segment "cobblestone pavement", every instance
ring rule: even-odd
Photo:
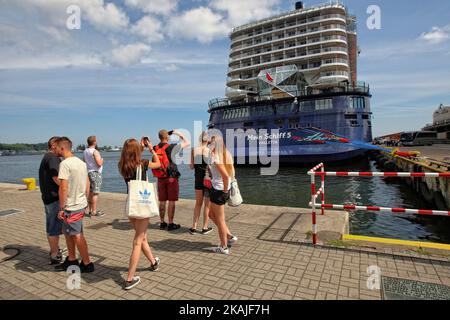
[[[141,284],[129,292],[122,290],[123,279],[126,275],[133,234],[128,222],[123,216],[125,195],[101,193],[99,208],[108,214],[100,218],[85,218],[85,232],[96,269],[94,273],[82,275],[81,289],[69,290],[66,286],[67,274],[53,272],[53,267],[48,265],[48,246],[45,236],[44,212],[39,191],[19,191],[17,185],[0,184],[0,210],[15,208],[24,212],[0,217],[0,247],[19,248],[20,254],[0,264],[0,299],[212,299],[381,299],[381,290],[368,290],[367,285],[367,268],[371,265],[379,266],[383,275],[414,280],[450,285],[450,262],[447,256],[430,256],[411,251],[402,252],[391,249],[375,250],[368,248],[340,248],[328,246],[314,247],[292,236],[283,240],[269,240],[260,236],[268,230],[264,226],[252,223],[232,222],[242,209],[227,209],[230,229],[240,238],[229,256],[215,254],[205,249],[217,244],[217,231],[207,235],[191,235],[187,232],[192,214],[193,202],[189,200],[179,201],[176,221],[184,227],[174,232],[158,230],[157,219],[153,218],[148,233],[150,244],[155,254],[161,258],[161,269],[157,272],[147,272],[148,263],[142,255],[138,271],[142,279]],[[279,229],[280,233],[287,234],[293,231]],[[266,207],[259,207],[262,213]]]

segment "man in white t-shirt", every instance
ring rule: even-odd
[[[87,199],[90,185],[88,177],[86,164],[80,159],[74,156],[72,152],[72,142],[66,137],[62,137],[57,140],[57,154],[65,159],[60,164],[58,178],[60,182],[59,189],[59,197],[60,207],[58,216],[63,222],[63,232],[66,239],[68,251],[68,256],[63,263],[54,268],[58,271],[65,271],[71,266],[78,266],[82,272],[94,272],[94,266],[89,257],[87,242],[83,234],[83,228],[82,221],[88,204]],[[77,247],[82,259],[79,263],[76,255],[76,249]]]
[[[87,138],[88,149],[87,147],[83,154],[83,159],[87,167],[90,184],[90,193],[88,198],[89,208],[89,215],[92,216],[100,217],[104,215],[100,210],[97,210],[97,206],[98,196],[101,190],[102,182],[102,175],[103,165],[104,161],[99,152],[96,148],[97,144],[96,136],[91,136]]]

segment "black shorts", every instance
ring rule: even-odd
[[[221,190],[217,190],[213,188],[210,191],[210,201],[215,204],[218,205],[225,205],[229,199],[230,195],[229,192],[226,193]]]

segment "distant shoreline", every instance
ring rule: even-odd
[[[13,156],[25,156],[42,155],[46,153],[47,151],[48,150],[36,151],[15,151],[17,152],[4,151],[0,150],[0,156],[6,156],[4,157]],[[102,151],[100,152],[115,153],[120,152],[120,150],[113,150],[109,151]],[[84,151],[74,151],[74,153],[81,153]]]

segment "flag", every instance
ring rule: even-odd
[[[267,74],[266,72],[266,79],[271,82],[273,81],[273,79],[268,72]]]

